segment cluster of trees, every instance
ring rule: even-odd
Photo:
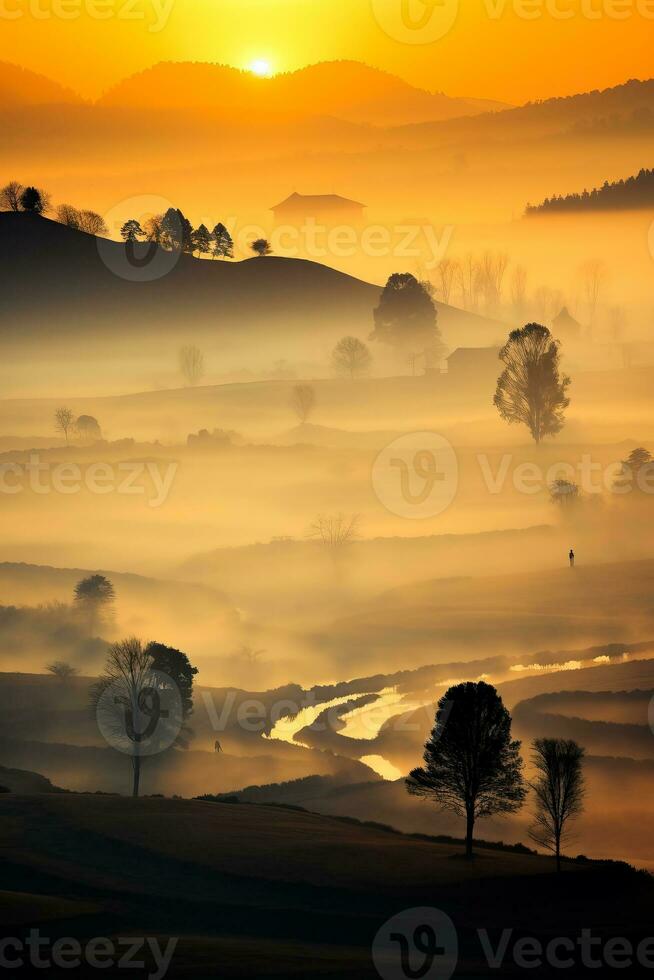
[[[17,181],[11,181],[0,189],[0,211],[28,212],[38,214],[42,214],[51,209],[49,194],[41,189],[31,186],[25,186]]]
[[[613,492],[619,495],[634,494],[641,499],[645,495],[650,496],[654,491],[654,457],[645,447],[637,447],[620,464],[620,470],[613,483]],[[550,487],[550,495],[552,502],[561,507],[563,511],[570,511],[582,499],[580,487],[574,481],[563,479],[556,479]]]
[[[531,788],[534,800],[534,818],[529,833],[531,840],[555,854],[557,872],[560,871],[562,846],[570,839],[570,822],[582,812],[585,789],[582,769],[584,749],[572,740],[538,738],[532,744],[534,779],[529,783],[524,779],[520,742],[511,738],[511,718],[495,688],[483,681],[462,683],[451,687],[439,701],[433,730],[425,746],[423,767],[414,769],[405,782],[410,794],[434,801],[441,807],[466,818],[466,857],[472,858],[475,822],[480,818],[517,812],[523,805]]]
[[[590,192],[586,189],[581,193],[574,193],[546,198],[542,203],[535,205],[528,204],[525,213],[529,215],[545,212],[572,212],[582,210],[603,210],[648,208],[654,206],[654,169],[641,169],[638,174],[622,180],[611,182],[605,181],[601,188],[594,188]]]
[[[166,677],[165,686],[175,690],[180,710],[179,723],[172,742],[171,748],[187,748],[193,732],[187,724],[193,709],[193,682],[198,669],[191,664],[187,655],[178,649],[156,642],[143,643],[134,636],[114,644],[109,648],[103,674],[90,690],[91,704],[97,712],[105,712],[105,726],[108,712],[117,737],[129,740],[132,771],[132,795],[136,798],[139,794],[141,772],[144,758],[143,743],[156,734],[156,727],[166,719],[165,709],[160,710],[160,700],[163,692],[162,675]]]
[[[120,229],[121,236],[126,243],[132,245],[141,240],[148,241],[170,250],[181,251],[188,254],[209,255],[213,258],[233,258],[234,242],[224,223],[217,223],[211,232],[204,223],[194,229],[191,223],[181,210],[171,207],[163,214],[153,215],[142,224],[135,218],[128,219]]]
[[[84,443],[89,444],[102,438],[101,428],[96,418],[89,415],[81,415],[76,417],[74,412],[67,406],[60,406],[55,410],[54,417],[55,429],[63,435],[67,445],[71,436],[75,435]]]

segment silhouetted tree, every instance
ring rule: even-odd
[[[257,256],[262,257],[268,256],[273,252],[269,242],[265,239],[261,238],[252,242],[250,246],[251,249]]]
[[[24,189],[20,196],[20,206],[23,211],[39,214],[41,214],[46,210],[47,202],[42,192],[33,186],[29,186]]]
[[[90,636],[95,635],[101,624],[103,618],[114,603],[116,596],[114,587],[110,580],[100,574],[95,574],[79,581],[74,589],[74,600],[83,617],[87,622]]]
[[[382,292],[379,304],[373,312],[375,328],[370,339],[391,345],[405,355],[411,351],[439,349],[443,344],[437,325],[437,310],[428,285],[420,282],[410,273],[396,273],[390,276]]]
[[[214,242],[213,253],[213,257],[229,258],[233,258],[234,254],[233,252],[234,244],[232,238],[224,224],[218,223],[214,228],[212,233]]]
[[[358,538],[361,518],[359,514],[347,515],[341,514],[332,515],[319,515],[309,527],[308,537],[316,539],[331,548],[339,549]]]
[[[133,637],[112,645],[109,649],[103,674],[91,690],[91,699],[101,730],[110,743],[130,753],[133,773],[132,796],[138,797],[142,764],[146,754],[163,751],[173,746],[186,747],[188,741],[182,736],[186,720],[192,711],[192,693],[193,677],[197,672],[183,652],[159,643],[150,643],[145,646],[137,638]]]
[[[193,231],[191,223],[179,209],[169,208],[164,215],[161,221],[162,241],[168,248],[178,251],[191,252],[193,247],[192,235]]]
[[[143,228],[146,239],[157,244],[163,244],[165,236],[163,223],[164,215],[153,215],[144,221]]]
[[[556,871],[561,871],[561,847],[569,838],[568,823],[582,813],[585,790],[582,768],[584,749],[572,740],[540,738],[533,742],[533,763],[538,774],[532,786],[535,795],[536,809],[535,820],[529,831],[529,835],[534,842],[553,852],[556,859]]]
[[[65,661],[56,661],[46,666],[46,670],[62,682],[66,682],[71,678],[79,673],[78,669]]]
[[[199,254],[197,255],[209,254],[211,250],[212,235],[204,224],[202,224],[192,233],[192,240],[193,250]]]
[[[353,379],[368,372],[372,362],[372,356],[367,346],[357,338],[352,336],[346,336],[340,340],[334,349],[331,360],[333,369],[337,374],[345,375]]]
[[[198,347],[193,345],[184,345],[179,351],[178,355],[180,370],[188,385],[195,386],[204,374],[204,358],[202,353]]]
[[[55,426],[56,430],[62,433],[65,437],[66,444],[68,444],[69,433],[73,427],[74,419],[74,414],[71,409],[65,406],[61,406],[55,410]]]
[[[80,227],[81,216],[79,210],[71,205],[67,204],[62,204],[57,207],[56,214],[56,218],[58,222],[68,227],[78,230]]]
[[[79,230],[95,236],[102,235],[107,233],[107,228],[104,219],[96,212],[86,209],[79,211]]]
[[[126,243],[134,244],[140,238],[145,237],[145,233],[139,221],[135,219],[128,219],[123,225],[120,230],[121,236]]]
[[[302,424],[307,422],[315,406],[316,398],[315,390],[311,385],[303,384],[295,385],[292,391],[290,403],[293,410]]]
[[[16,181],[11,181],[0,189],[0,210],[5,211],[12,211],[17,212],[21,210],[21,196],[24,190],[23,185]]]
[[[75,422],[75,429],[83,442],[90,443],[99,440],[102,436],[101,429],[97,419],[89,415],[80,415]]]
[[[464,683],[451,687],[439,701],[434,727],[425,745],[424,767],[413,769],[406,781],[409,794],[433,800],[440,806],[466,817],[466,857],[472,857],[475,822],[478,818],[516,812],[523,804],[526,792],[522,771],[523,764],[519,753],[520,742],[511,740],[511,718],[495,688],[481,681]]]
[[[148,644],[146,651],[151,656],[151,666],[153,670],[165,673],[173,680],[179,691],[180,696],[183,722],[186,723],[193,711],[193,686],[194,678],[199,669],[191,664],[187,654],[175,648],[153,641]],[[188,739],[194,732],[185,724],[183,730],[174,743],[179,747],[184,748],[188,747]]]
[[[654,487],[654,458],[649,451],[642,447],[638,447],[631,452],[626,460],[622,460],[620,471],[614,482],[614,489],[618,492],[624,493],[631,492],[635,490],[643,492],[649,487]]]
[[[566,509],[574,506],[579,500],[579,486],[573,482],[563,479],[557,479],[549,486],[551,501]]]
[[[564,423],[563,413],[569,402],[566,391],[571,379],[560,374],[559,359],[559,343],[554,340],[546,327],[536,323],[532,323],[511,332],[507,344],[501,349],[499,356],[506,366],[498,381],[494,403],[503,418],[511,424],[520,423],[527,425],[537,445],[544,436],[558,434]]]

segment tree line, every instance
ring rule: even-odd
[[[569,212],[583,210],[610,210],[651,207],[654,203],[654,169],[643,169],[634,176],[612,182],[605,181],[601,187],[565,195],[556,195],[536,205],[527,204],[525,214],[530,215],[546,212]]]

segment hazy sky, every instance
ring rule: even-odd
[[[161,60],[217,61],[245,68],[258,58],[269,62],[274,71],[291,70],[316,61],[346,58],[360,60],[396,73],[421,86],[454,94],[493,98],[516,103],[613,85],[632,77],[650,77],[654,44],[654,0],[0,0],[1,35],[0,58],[41,72],[67,84],[86,96],[94,96],[119,78]]]

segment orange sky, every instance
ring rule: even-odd
[[[275,70],[285,71],[323,60],[353,58],[392,71],[421,86],[453,94],[494,98],[515,103],[613,85],[632,77],[649,78],[654,72],[654,0],[0,0],[0,58],[37,70],[67,84],[86,96],[95,96],[118,78],[164,59],[215,61],[244,67],[257,58],[267,59]]]

